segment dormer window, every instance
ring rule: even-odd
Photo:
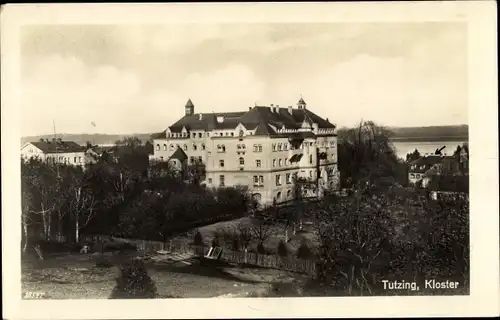
[[[222,116],[218,116],[217,119],[218,124],[219,123],[223,123],[224,121],[224,117]]]

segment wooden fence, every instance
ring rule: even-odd
[[[316,264],[315,260],[306,260],[289,257],[282,257],[278,255],[266,255],[253,252],[236,251],[227,249],[223,249],[220,259],[230,263],[254,265],[261,267],[277,269],[306,274],[314,276],[316,269]],[[112,237],[113,241],[127,243],[135,245],[137,250],[145,253],[156,252],[161,250],[178,253],[186,253],[193,254],[197,256],[202,256],[207,254],[209,247],[192,245],[179,242],[171,241],[166,243],[157,241],[130,239]],[[105,241],[112,238],[108,236],[92,235],[87,235],[82,237],[82,241],[93,242],[107,242]]]

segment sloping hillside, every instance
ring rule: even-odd
[[[468,139],[468,125],[456,125],[452,126],[439,126],[417,127],[388,127],[395,135],[391,138],[395,141],[450,141]],[[125,137],[137,137],[144,142],[150,140],[151,134],[146,133],[136,134],[66,134],[58,134],[57,137],[66,140],[74,141],[83,146],[88,140],[93,144],[105,145],[114,144],[115,141],[123,139]],[[37,141],[41,138],[46,139],[52,139],[54,135],[41,135],[39,136],[29,136],[21,138],[21,143],[23,144],[30,141]]]

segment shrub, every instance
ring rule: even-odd
[[[277,251],[280,256],[284,257],[288,256],[288,249],[284,241],[282,240],[281,240],[278,245]]]
[[[298,259],[309,259],[312,257],[312,253],[310,249],[305,241],[302,241],[298,249],[296,254]]]
[[[110,297],[112,299],[136,299],[155,298],[157,295],[157,289],[155,284],[148,274],[145,266],[142,261],[134,259],[130,261],[126,264],[120,267],[120,275],[116,280],[116,285],[113,290]]]
[[[194,236],[194,237],[193,241],[194,245],[200,246],[204,245],[203,239],[201,233],[198,231],[197,231]]]

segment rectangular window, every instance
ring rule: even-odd
[[[276,151],[276,145],[274,142],[272,145],[272,150],[273,152]]]
[[[287,151],[288,149],[288,144],[286,143],[284,143],[284,150]]]
[[[195,159],[192,155],[190,158],[190,163],[193,164],[194,164],[195,160]]]
[[[284,165],[287,166],[288,162],[288,158],[285,158],[284,161]]]
[[[77,157],[74,157],[74,163],[77,163]]]
[[[288,173],[286,175],[286,182],[287,184],[291,184],[291,175],[292,174]]]
[[[219,160],[219,165],[220,167],[224,167],[224,160]]]
[[[261,160],[256,160],[256,167],[261,167]]]
[[[276,159],[273,159],[273,167],[276,167]]]
[[[262,149],[262,145],[258,145],[258,152],[262,152],[263,148]]]
[[[276,186],[280,186],[281,184],[281,175],[276,175]]]
[[[83,162],[82,161],[81,157],[79,157],[78,160],[79,163]]]
[[[253,176],[254,186],[258,186],[259,183],[258,176]]]
[[[279,159],[278,163],[279,161],[279,167],[283,166],[282,165],[282,159]]]
[[[253,147],[253,152],[258,152],[258,145],[254,144]]]
[[[202,138],[202,133],[200,133],[202,132],[198,133],[198,137],[201,138]]]
[[[199,163],[202,163],[202,156],[199,156],[198,159]]]
[[[220,186],[225,186],[225,177],[224,175],[221,175],[219,176]]]
[[[278,151],[282,151],[282,143],[278,143]]]
[[[208,184],[212,184],[212,178],[208,178]]]
[[[259,183],[262,187],[264,184],[264,180],[263,176],[259,176]]]

